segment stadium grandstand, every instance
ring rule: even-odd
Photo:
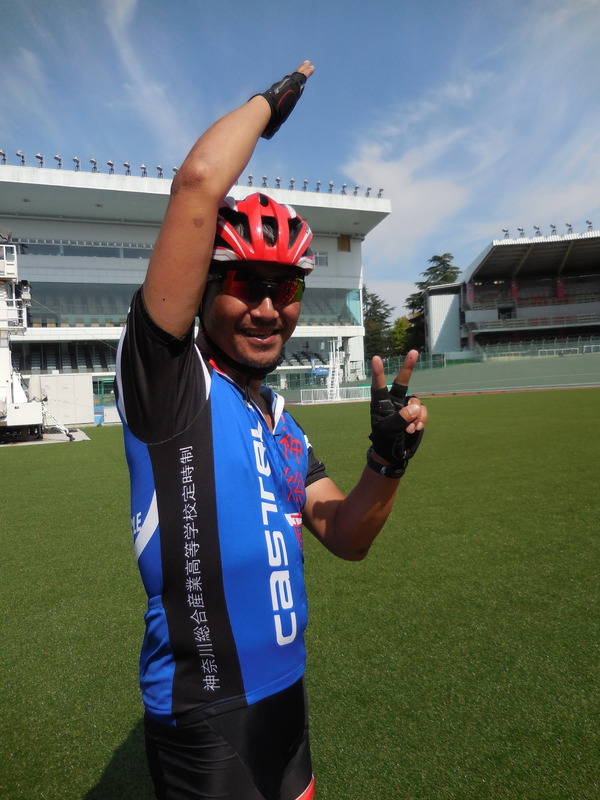
[[[562,388],[600,385],[600,234],[587,219],[585,232],[574,233],[571,224],[563,237],[551,225],[551,235],[546,237],[536,228],[534,237],[528,238],[523,234],[512,240],[506,231],[504,239],[493,241],[454,283],[429,287],[425,293],[426,352],[422,353],[410,387],[419,394],[436,394],[493,391],[518,391],[539,388]],[[369,385],[340,387],[332,398],[331,389],[307,388],[301,391],[302,402],[323,402],[333,399],[366,399],[369,394]],[[401,366],[401,359],[385,359],[385,374],[391,381]],[[569,355],[568,362],[553,359]],[[369,365],[365,365],[366,379],[370,376]],[[452,371],[439,369],[452,365]]]
[[[450,354],[458,351],[464,359],[470,351],[474,358],[490,345],[506,353],[515,352],[522,345],[552,341],[554,349],[567,348],[569,341],[600,338],[600,231],[593,229],[592,222],[588,219],[584,233],[574,233],[570,224],[565,235],[557,235],[555,226],[551,226],[551,234],[545,237],[537,227],[533,238],[526,237],[523,230],[518,238],[510,238],[507,230],[503,239],[493,241],[454,284],[430,287],[426,292],[425,312],[427,347],[429,354]]]
[[[154,178],[142,164],[140,175],[133,175],[130,163],[125,163],[121,175],[112,161],[101,171],[95,158],[87,171],[76,157],[73,169],[65,169],[59,156],[50,168],[38,157],[39,166],[27,166],[23,155],[18,165],[0,164],[0,247],[15,247],[20,278],[30,283],[32,299],[24,335],[11,335],[12,366],[27,379],[30,375],[86,373],[92,379],[97,400],[112,392],[116,349],[132,293],[143,281],[149,257],[165,211],[171,183],[159,166]],[[335,190],[331,182],[323,192],[319,181],[311,188],[307,180],[297,187],[293,178],[285,187],[278,177],[271,186],[266,176],[256,183],[250,174],[230,191],[237,200],[257,190],[293,206],[312,228],[316,267],[307,286],[299,326],[286,346],[283,365],[268,380],[281,389],[292,389],[304,385],[326,385],[333,349],[340,380],[355,381],[364,378],[363,322],[362,317],[362,241],[391,211],[389,200],[356,186],[347,191],[344,185]]]

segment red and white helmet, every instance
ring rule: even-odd
[[[306,222],[299,217],[293,208],[278,203],[263,193],[255,193],[240,201],[236,201],[231,197],[226,197],[219,211],[212,260],[216,262],[246,261],[268,262],[295,267],[307,274],[314,268],[314,256],[309,247],[312,237],[312,233]]]

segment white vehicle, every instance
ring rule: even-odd
[[[0,442],[41,438],[44,424],[44,409],[42,399],[31,399],[19,372],[13,369],[10,348],[10,336],[15,335],[23,335],[27,328],[27,308],[31,303],[31,294],[29,283],[18,279],[17,246],[10,242],[10,233],[3,229],[0,233],[0,301]]]

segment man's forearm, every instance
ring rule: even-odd
[[[366,466],[356,486],[339,504],[334,520],[334,536],[336,543],[336,555],[349,560],[360,560],[364,558],[374,540],[384,525],[392,510],[400,481],[379,475]]]
[[[258,95],[243,105],[224,116],[207,129],[193,146],[177,173],[173,181],[173,193],[188,188],[196,189],[195,178],[200,177],[203,192],[215,199],[217,204],[238,178],[250,159],[255,147],[271,116],[269,104],[262,96]]]
[[[366,466],[354,489],[346,497],[330,478],[324,478],[307,487],[303,522],[312,532],[334,555],[347,560],[362,560],[391,512],[400,480],[383,477]]]

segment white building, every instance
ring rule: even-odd
[[[14,366],[25,375],[44,373],[90,373],[98,391],[113,378],[116,346],[133,291],[143,281],[148,261],[167,203],[171,181],[165,178],[63,169],[58,161],[59,168],[0,165],[0,226],[9,229],[18,248],[20,278],[31,283],[32,299],[26,335],[12,337],[11,347]],[[302,189],[280,187],[237,185],[230,192],[237,200],[259,189],[280,202],[292,205],[312,228],[316,267],[308,280],[299,325],[286,347],[284,364],[270,380],[283,388],[319,381],[329,358],[330,342],[334,341],[341,357],[344,380],[363,378],[362,243],[371,230],[390,213],[390,201],[358,192],[309,191],[305,183]]]

